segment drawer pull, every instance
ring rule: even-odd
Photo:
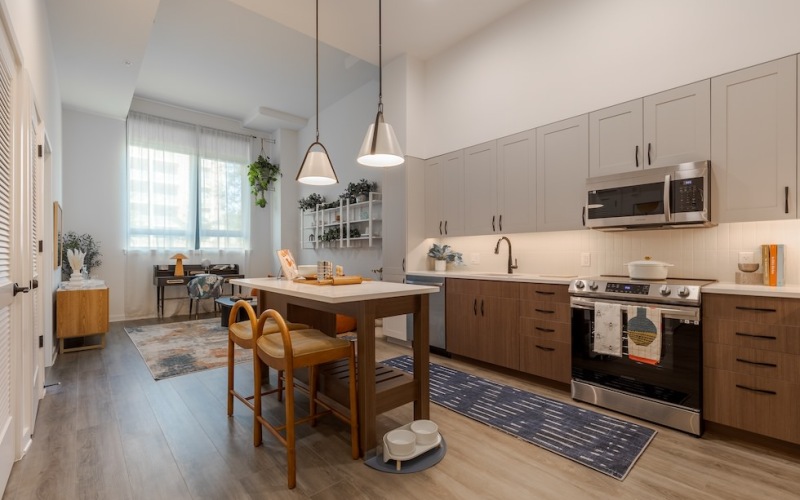
[[[543,328],[538,326],[534,328],[539,331],[548,333],[552,333],[556,331],[555,329]]]
[[[761,362],[752,361],[739,358],[736,358],[736,361],[739,362],[754,365],[760,366],[777,368],[777,364],[773,363]]]
[[[737,388],[757,393],[761,394],[772,395],[777,395],[777,391],[758,389],[752,388],[738,384],[735,384]]]
[[[556,311],[549,310],[535,309],[536,312],[550,314],[554,314],[555,312]]]
[[[740,336],[759,339],[770,340],[776,340],[777,338],[776,336],[760,335],[741,332],[735,332],[735,336]]]
[[[548,347],[542,346],[537,344],[537,345],[534,346],[538,349],[549,352],[555,351],[555,348]]]
[[[174,280],[166,280],[166,283],[169,284],[183,284],[185,280],[181,279],[177,280],[173,279]]]
[[[555,292],[549,291],[544,291],[536,290],[535,292],[536,294],[547,295],[555,295]]]
[[[735,309],[740,310],[746,311],[763,312],[769,312],[774,313],[778,311],[776,309],[768,308],[760,308],[752,307],[740,306],[736,306]]]

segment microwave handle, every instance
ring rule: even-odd
[[[663,194],[664,202],[664,210],[665,220],[668,222],[672,221],[671,206],[670,200],[671,182],[671,178],[670,174],[666,174],[664,182],[664,190]]]

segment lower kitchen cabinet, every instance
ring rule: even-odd
[[[704,298],[703,324],[704,328],[704,418],[709,421],[787,441],[800,444],[800,338],[800,330],[797,319],[800,309],[800,300],[779,298],[706,294]]]
[[[519,350],[519,369],[524,372],[560,382],[569,383],[571,376],[571,334],[569,298],[566,285],[523,283],[520,289]]]
[[[446,326],[447,350],[454,354],[512,369],[519,369],[518,347],[519,343],[518,329],[519,321],[519,294],[520,284],[466,279],[450,279],[446,283]]]

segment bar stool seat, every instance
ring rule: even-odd
[[[353,343],[347,340],[329,336],[316,329],[289,330],[288,326],[278,312],[270,309],[264,312],[259,318],[257,332],[261,326],[271,319],[277,323],[280,332],[261,336],[255,341],[254,356],[254,445],[259,446],[262,442],[262,426],[267,428],[287,449],[288,487],[292,490],[296,485],[296,465],[295,424],[309,422],[314,426],[318,418],[326,414],[331,413],[351,425],[351,455],[354,460],[360,456],[358,437],[358,419],[356,391],[356,376],[355,353]],[[317,399],[318,369],[319,365],[334,361],[347,358],[349,370],[349,415],[342,414],[334,408]],[[285,419],[283,424],[272,424],[262,417],[261,394],[261,365],[260,361],[284,374],[286,388],[285,403]],[[308,367],[309,416],[295,420],[294,395],[294,369]],[[324,407],[327,411],[317,413],[317,405]]]
[[[257,331],[257,317],[254,310],[248,301],[240,300],[233,305],[229,314],[228,333],[228,350],[227,354],[228,370],[228,383],[227,406],[228,417],[233,415],[233,397],[237,398],[253,412],[253,401],[254,396],[245,396],[236,391],[234,387],[234,350],[237,345],[241,348],[251,350],[253,349],[253,331]],[[275,320],[265,321],[262,327],[262,334],[271,334],[281,331]],[[278,400],[282,400],[283,380],[279,373],[277,389],[266,391],[261,395],[265,395],[277,392]],[[309,329],[308,325],[300,323],[286,323],[288,330],[296,330]],[[245,321],[235,322],[240,310],[244,310],[249,319]]]

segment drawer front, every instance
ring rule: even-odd
[[[520,338],[520,371],[564,383],[569,383],[571,379],[571,361],[570,344],[541,339],[537,337],[522,334]]]
[[[479,292],[480,280],[446,278],[446,291],[448,292],[470,295],[477,295]]]
[[[570,323],[570,304],[567,303],[526,300],[521,302],[520,307],[520,316],[527,317],[539,320]]]
[[[796,326],[776,325],[764,323],[757,323],[716,318],[711,318],[703,322],[703,335],[705,341],[742,347],[800,355],[800,327]]]
[[[568,285],[560,285],[533,283],[521,283],[520,294],[522,300],[547,301],[562,302],[569,303]]]
[[[749,322],[771,324],[795,325],[800,324],[800,300],[794,299],[785,299],[770,297],[764,297],[729,295],[720,295],[708,294],[703,296],[703,303],[704,319],[718,318]]]
[[[528,336],[546,340],[554,341],[571,344],[571,330],[570,323],[565,322],[551,321],[543,320],[524,316],[520,318],[520,333]]]
[[[735,372],[748,375],[800,384],[800,356],[776,352],[705,342],[703,357],[705,367]]]
[[[800,385],[717,369],[708,368],[704,370],[704,419],[794,443],[800,443]]]

